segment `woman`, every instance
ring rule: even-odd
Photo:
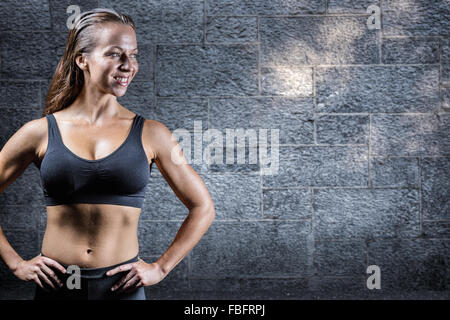
[[[135,25],[130,17],[108,9],[95,9],[82,14],[69,34],[64,54],[58,65],[47,96],[44,117],[27,122],[7,142],[0,153],[0,192],[4,191],[33,162],[40,169],[47,210],[47,224],[40,254],[27,262],[11,247],[0,227],[0,256],[19,279],[36,282],[35,299],[146,299],[143,287],[158,283],[178,264],[200,239],[210,226],[215,216],[214,205],[204,183],[186,161],[176,140],[164,124],[135,115],[117,102],[117,97],[123,96],[138,71]],[[167,251],[155,262],[147,263],[138,257],[139,247],[137,233],[138,221],[153,161],[177,196],[190,211]]]

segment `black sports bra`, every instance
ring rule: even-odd
[[[48,146],[40,167],[40,171],[45,201],[47,206],[78,203],[101,204],[114,204],[142,208],[145,197],[145,189],[150,177],[152,161],[149,168],[148,160],[142,144],[142,131],[144,118],[136,114],[130,131],[126,139],[114,152],[107,156],[96,160],[83,159],[72,152],[63,144],[56,120],[52,113],[46,116],[48,123]]]

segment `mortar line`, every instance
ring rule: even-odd
[[[422,218],[423,220],[422,213],[422,178],[421,180],[422,172],[422,160],[420,156],[418,157],[417,157],[419,173],[418,174],[418,185],[419,205],[419,231],[422,236],[423,233],[423,223]]]
[[[157,67],[157,45],[155,45],[152,51],[153,51],[153,57],[154,55],[153,64],[153,81],[154,87],[153,91],[154,97],[153,96],[154,103],[154,105],[151,115],[154,120],[156,114],[157,108],[158,110],[157,91],[156,69]]]
[[[49,6],[49,10],[50,24],[50,30],[53,31],[53,12],[52,8],[53,6],[54,0],[49,0],[51,1],[48,1]]]
[[[312,78],[313,94],[313,113],[314,117],[313,122],[313,141],[316,146],[318,144],[317,139],[317,129],[316,116],[320,113],[317,113],[317,102],[316,83],[316,67],[313,67],[312,74],[313,80]]]
[[[287,18],[310,17],[363,17],[367,17],[372,14],[366,13],[343,13],[337,12],[339,13],[308,13],[291,15],[287,14],[263,14],[257,15],[259,14],[237,15],[208,15],[208,17],[219,18],[253,18],[259,16],[263,18]]]
[[[314,187],[310,187],[311,201],[311,224],[312,242],[311,263],[311,275],[315,275],[315,270],[314,261],[316,245],[315,236],[315,209],[314,211],[315,202]]]
[[[311,219],[310,218],[294,219],[277,219],[267,218],[261,219],[257,218],[253,219],[222,219],[215,217],[214,221],[218,223],[234,223],[239,222],[237,223],[246,222],[299,222],[304,222],[311,221]],[[181,223],[185,220],[184,219],[176,220],[163,220],[141,219],[139,220],[143,222],[154,223],[166,222],[175,223]]]
[[[439,63],[379,63],[357,64],[346,64],[297,64],[293,65],[285,64],[280,65],[266,64],[265,63],[264,67],[283,69],[282,68],[290,69],[295,68],[293,69],[306,68],[318,67],[327,68],[336,68],[343,67],[341,68],[350,67],[374,67],[378,66],[387,67],[394,67],[409,66],[407,67],[416,66],[418,67],[423,66],[439,66]],[[226,44],[220,44],[223,45],[228,45]],[[243,45],[245,44],[240,44]]]
[[[442,112],[444,111],[442,97],[442,57],[443,37],[440,37],[439,42],[439,67],[438,80],[439,100],[439,111]]]
[[[258,79],[258,95],[261,95],[262,90],[261,77],[261,52],[260,29],[260,19],[257,15],[257,48],[258,56],[257,61]],[[261,219],[264,219],[264,194],[263,189],[264,191],[263,176],[263,168],[261,152],[261,145],[258,149],[259,158],[260,188],[260,215]],[[268,151],[267,145],[265,149],[267,153]],[[271,148],[270,152],[273,152]],[[268,143],[268,141],[265,142]],[[259,141],[259,136],[258,139]],[[272,143],[272,138],[271,141]]]
[[[369,132],[368,151],[368,187],[371,188],[372,188],[371,174],[371,166],[372,152],[371,147],[372,139],[371,135],[372,129],[372,116],[373,115],[369,114]]]
[[[263,168],[260,160],[260,211],[261,219],[264,219],[264,196],[263,189],[264,191],[263,182]],[[261,155],[259,158],[261,159]],[[272,153],[272,150],[271,151]]]
[[[261,50],[260,31],[260,20],[258,15],[257,20],[257,47],[258,57],[257,62],[258,60],[258,67],[257,65],[258,71],[258,95],[261,95],[262,90],[261,85]]]
[[[363,239],[364,244],[365,254],[365,259],[366,269],[367,271],[367,266],[369,266],[369,245],[368,241],[364,241]]]
[[[342,189],[357,190],[355,189],[371,190],[375,189],[382,190],[384,189],[389,190],[395,189],[396,190],[418,190],[418,187],[412,187],[382,186],[379,187],[375,186],[370,187],[366,186],[312,186],[316,189]],[[280,190],[297,189],[301,190],[302,189],[306,189],[309,187],[307,186],[292,186],[288,187],[264,187],[265,190]]]
[[[331,188],[336,189],[368,189],[366,190],[373,189],[386,189],[407,190],[418,190],[418,187],[411,187],[403,186],[405,187],[391,186],[370,186],[372,187],[364,186],[314,186],[315,189],[320,189],[324,188],[331,189]],[[306,186],[298,186],[276,187],[263,187],[264,190],[279,190],[298,189],[300,189],[298,190],[310,188],[309,187],[305,185]],[[413,156],[415,157],[410,157],[413,158],[417,158],[417,156]]]
[[[379,62],[381,65],[383,61],[382,58],[382,50],[383,38],[383,34],[382,15],[383,17],[382,10],[382,0],[379,0],[380,16],[380,22],[379,39]]]
[[[285,65],[261,65],[261,67],[276,69],[296,69],[311,68],[309,69],[318,68],[341,68],[362,67],[360,68],[368,67],[392,67],[390,68],[399,67],[424,67],[422,66],[441,67],[440,63],[418,64],[401,64],[398,63],[394,64],[335,64],[337,65],[329,64],[305,65],[297,65],[293,66]],[[52,80],[40,77],[32,78],[21,78],[1,77],[0,81],[11,81],[32,82],[44,80]],[[294,96],[288,95],[264,95],[263,97],[278,97],[305,98],[312,97],[312,95],[298,95]],[[221,97],[258,97],[258,95],[232,96],[228,95],[218,96]],[[180,97],[184,98],[189,97],[206,97],[204,96],[188,95],[190,96],[169,96],[172,97]],[[219,44],[225,46],[225,45],[234,46],[243,46],[247,44]],[[185,44],[184,46],[198,46],[201,44]],[[156,46],[174,46],[176,45],[156,44]],[[144,80],[134,80],[137,82],[147,82]],[[250,46],[259,45],[255,43]]]
[[[42,112],[45,107],[44,105],[43,107],[42,94],[43,93],[42,86],[42,81],[39,81],[38,98],[40,111]]]
[[[206,0],[203,0],[203,30],[202,41],[202,45],[205,46],[206,40],[206,24],[207,20],[206,5]]]
[[[206,100],[207,108],[207,124],[209,130],[211,127],[211,115],[210,104],[210,100],[207,96]]]
[[[436,36],[434,35],[409,35],[411,36],[403,35],[384,35],[383,33],[383,38],[401,39],[418,38],[425,38],[423,39],[432,38],[436,38],[438,39],[442,37],[441,35]]]

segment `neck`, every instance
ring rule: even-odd
[[[82,90],[73,103],[71,107],[71,117],[74,118],[82,119],[91,123],[97,122],[100,120],[116,117],[119,113],[120,105],[117,101],[117,99],[114,95],[102,93],[97,90],[87,88],[85,84]]]

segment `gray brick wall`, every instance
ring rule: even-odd
[[[113,7],[132,16],[136,23],[140,58],[140,72],[120,102],[133,111],[162,122],[172,130],[182,127],[193,132],[195,120],[202,120],[202,129],[279,129],[279,173],[273,176],[261,174],[261,164],[220,164],[190,163],[204,180],[216,204],[216,219],[204,237],[163,282],[146,288],[148,299],[288,299],[331,298],[370,299],[405,298],[450,299],[450,115],[450,6],[447,0],[310,1],[238,0],[129,1],[101,0],[71,1],[5,0],[0,3],[0,147],[26,122],[39,117],[48,85],[61,54],[67,34],[66,9],[69,4],[78,4],[83,11],[96,7]],[[32,165],[0,197],[0,223],[13,247],[26,259],[38,254],[45,228],[46,214],[38,170]],[[167,248],[187,213],[154,165],[139,226],[140,251],[145,261],[157,259]],[[4,264],[0,262],[0,299],[30,299],[35,285],[17,281]],[[368,290],[366,268],[374,263],[381,269],[381,290]],[[366,9],[371,3],[381,8],[381,29],[368,30]]]

